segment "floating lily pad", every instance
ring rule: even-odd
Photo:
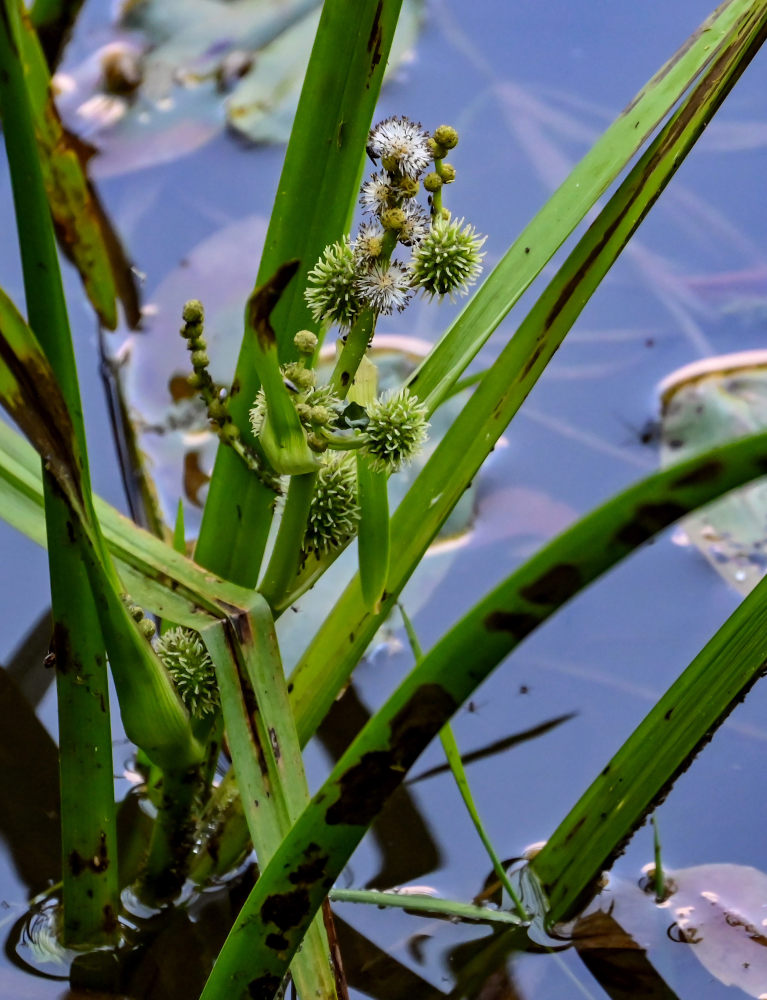
[[[767,351],[749,351],[712,358],[684,367],[667,378],[660,386],[662,409],[661,465],[680,461],[711,447],[767,428]],[[767,571],[767,479],[760,479],[685,519],[676,539],[695,545],[726,581],[743,594],[749,593]]]
[[[284,142],[288,138],[321,11],[321,0],[130,0],[122,5],[112,40],[78,66],[66,68],[56,76],[57,104],[69,127],[95,145],[102,155],[94,162],[94,173],[102,177],[172,160],[203,145],[228,125],[254,143]],[[415,45],[425,0],[405,0],[387,68],[391,73]]]

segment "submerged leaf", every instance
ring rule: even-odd
[[[175,159],[204,145],[227,125],[252,142],[286,142],[289,136],[322,6],[320,0],[145,0],[141,3],[125,3],[111,41],[79,65],[57,75],[60,109],[72,128],[85,133],[101,154],[95,162],[95,173],[104,177]],[[425,0],[405,0],[387,71],[395,70],[416,42]]]

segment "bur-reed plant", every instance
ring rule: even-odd
[[[496,665],[564,603],[659,531],[695,508],[766,472],[767,434],[725,445],[644,479],[570,527],[499,584],[429,650],[353,741],[318,792],[310,799],[300,755],[443,524],[587,302],[765,39],[767,0],[724,2],[635,98],[525,229],[405,386],[382,396],[368,350],[378,316],[402,309],[414,294],[439,296],[465,293],[482,265],[482,236],[450,214],[451,154],[459,135],[448,125],[426,130],[402,116],[370,127],[400,0],[325,0],[253,293],[245,305],[243,343],[231,384],[217,386],[210,377],[202,304],[185,305],[182,332],[190,348],[192,386],[201,394],[220,444],[194,559],[131,524],[91,494],[76,377],[51,223],[83,176],[61,145],[44,143],[41,122],[56,121],[33,28],[17,0],[3,0],[0,22],[0,103],[16,205],[27,301],[27,320],[0,294],[0,399],[44,462],[6,426],[0,435],[0,478],[6,518],[49,548],[60,710],[63,866],[61,940],[71,946],[97,946],[120,937],[105,661],[111,667],[126,733],[138,746],[156,815],[133,894],[149,905],[172,903],[187,878],[203,880],[217,869],[214,855],[234,858],[252,844],[262,871],[211,973],[203,998],[276,997],[290,968],[301,995],[337,996],[342,972],[330,963],[332,931],[327,896],[359,841],[428,742],[440,732],[453,759],[448,720]],[[764,669],[765,587],[748,597],[648,716],[529,865],[540,912],[486,913],[486,919],[516,924],[528,914],[549,923],[575,913],[612,857],[694,752]],[[432,416],[518,298],[616,178],[625,176],[480,382],[392,516],[388,511],[387,480],[419,450]],[[357,533],[359,568],[288,679],[283,673],[273,621],[322,574]],[[326,385],[314,372],[319,345],[331,324],[340,330],[336,364]],[[360,190],[367,217],[352,240],[349,231],[366,149],[377,165]],[[217,788],[211,779],[223,729],[233,766]],[[72,210],[71,238],[85,240],[84,213]],[[152,639],[147,613],[161,619],[161,637]],[[456,904],[455,914],[477,920],[478,912]]]

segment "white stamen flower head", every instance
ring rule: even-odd
[[[193,718],[202,718],[213,713],[218,709],[220,702],[213,663],[199,635],[191,629],[176,627],[167,631],[157,640],[156,651],[169,673],[179,695]]]
[[[374,261],[381,255],[384,232],[381,226],[374,222],[362,222],[352,245],[356,260],[365,265]]]
[[[380,157],[386,169],[396,168],[403,175],[416,178],[426,169],[432,158],[428,143],[429,137],[420,124],[403,117],[395,116],[387,119],[374,126],[370,134],[368,147],[373,156]]]
[[[356,474],[353,460],[347,455],[340,457],[328,456],[320,468],[314,493],[311,500],[302,548],[305,555],[313,554],[318,557],[342,545],[354,535],[359,517],[359,509],[357,501]]]
[[[430,222],[429,218],[422,208],[414,201],[404,203],[402,209],[405,215],[405,222],[398,234],[398,241],[407,246],[413,246],[419,244],[428,234],[430,230]]]
[[[361,308],[355,289],[355,264],[354,253],[349,242],[339,242],[326,247],[319,261],[307,276],[308,286],[305,292],[305,299],[316,322],[330,321],[344,328],[350,328]]]
[[[420,287],[429,297],[449,295],[452,300],[454,294],[465,295],[480,272],[484,255],[481,250],[486,238],[478,235],[471,225],[464,225],[464,219],[456,221],[437,219],[428,234],[414,249],[411,261],[412,283],[414,287]]]
[[[376,214],[386,209],[397,198],[397,193],[391,181],[385,173],[381,174],[375,173],[362,185],[360,201],[364,210]]]
[[[410,275],[408,270],[400,264],[395,262],[387,263],[373,262],[367,271],[357,276],[356,291],[360,299],[378,314],[391,314],[395,308],[400,311],[405,307],[412,292]]]
[[[377,471],[397,472],[402,465],[410,462],[418,452],[427,438],[428,421],[426,407],[406,388],[386,392],[367,408],[369,420],[364,432],[366,440],[363,452]]]

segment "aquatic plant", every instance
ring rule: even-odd
[[[229,386],[212,378],[200,302],[187,302],[181,317],[192,364],[191,385],[202,397],[220,445],[193,560],[185,555],[181,528],[174,546],[128,523],[91,494],[77,383],[49,207],[79,249],[75,254],[102,318],[114,315],[109,256],[87,227],[92,215],[61,196],[88,189],[78,161],[40,136],[56,117],[35,32],[16,0],[5,0],[0,27],[0,103],[18,218],[28,317],[0,293],[0,399],[43,460],[43,468],[5,427],[0,462],[25,530],[37,530],[44,506],[50,564],[59,709],[64,868],[59,933],[68,947],[114,946],[122,934],[105,650],[127,735],[136,744],[154,814],[131,890],[146,905],[163,906],[177,898],[216,835],[255,849],[261,874],[211,972],[203,998],[277,996],[290,967],[300,995],[336,996],[324,902],[356,845],[427,743],[441,731],[458,780],[465,785],[445,724],[504,657],[590,582],[685,513],[764,473],[765,433],[719,447],[647,477],[577,522],[509,575],[423,655],[408,623],[417,664],[347,748],[320,790],[310,798],[300,756],[443,524],[593,293],[761,44],[767,30],[767,2],[732,0],[720,7],[609,129],[514,243],[423,363],[395,393],[379,394],[375,364],[368,355],[378,316],[398,314],[419,288],[428,297],[463,295],[479,275],[483,241],[470,224],[451,219],[444,191],[457,175],[445,156],[459,141],[451,125],[429,131],[402,116],[369,127],[401,2],[326,0],[254,289],[246,304],[241,354]],[[485,916],[517,928],[528,916],[549,924],[573,915],[592,891],[601,872],[695,751],[764,669],[765,586],[758,586],[637,728],[524,871],[535,895],[521,900],[485,836],[495,870],[515,900],[515,912]],[[430,421],[501,320],[581,219],[625,169],[626,175],[481,380],[391,517],[386,482],[418,452]],[[358,531],[358,569],[288,679],[284,677],[273,621],[322,575]],[[330,323],[339,327],[337,359],[326,383],[315,376],[316,353]],[[221,784],[212,781],[223,727],[234,764]],[[352,239],[347,224],[359,198],[369,217]],[[142,626],[147,611],[162,619],[161,636],[153,645]],[[359,188],[359,165],[366,147],[376,170]],[[477,912],[455,904],[452,913],[477,918]],[[422,186],[429,211],[417,206]]]

